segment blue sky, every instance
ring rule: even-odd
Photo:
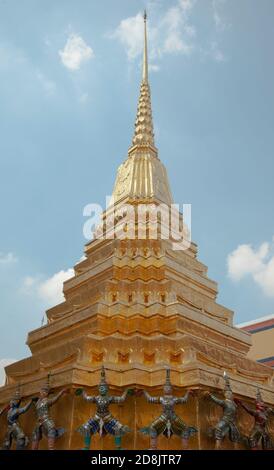
[[[28,331],[40,326],[44,310],[58,297],[55,286],[71,273],[70,268],[81,258],[85,241],[82,232],[84,206],[90,202],[104,203],[105,195],[111,193],[117,167],[125,159],[132,136],[140,82],[141,46],[141,11],[147,6],[149,20],[150,78],[157,145],[160,157],[167,167],[175,202],[192,204],[192,235],[199,248],[199,259],[209,266],[209,276],[219,283],[219,302],[235,310],[235,323],[274,313],[273,205],[274,199],[273,118],[274,111],[273,0],[155,0],[150,2],[121,0],[46,0],[1,0],[0,5],[0,110],[1,128],[0,151],[0,200],[1,220],[0,243],[0,358],[19,358],[29,353],[24,343]]]

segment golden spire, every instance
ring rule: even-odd
[[[148,62],[147,45],[147,31],[146,26],[147,14],[145,9],[144,14],[144,42],[143,61],[143,82],[148,82]]]
[[[138,146],[150,146],[154,147],[154,137],[152,115],[150,92],[150,89],[148,81],[148,65],[147,42],[147,15],[145,10],[144,15],[144,40],[143,63],[143,67],[141,87],[139,100],[138,104],[137,115],[135,123],[135,130],[132,143],[133,147]]]
[[[143,66],[141,88],[135,124],[135,130],[131,147],[128,152],[128,157],[123,164],[119,167],[113,192],[113,196],[114,204],[119,203],[123,200],[152,202],[156,201],[163,202],[169,205],[172,203],[172,197],[165,168],[158,157],[158,152],[154,145],[154,139],[150,91],[148,79],[147,28],[147,15],[144,11],[144,39]]]

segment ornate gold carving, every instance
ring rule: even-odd
[[[104,352],[100,351],[100,352],[93,351],[92,354],[92,362],[95,363],[102,363],[103,361],[104,356]]]
[[[118,362],[121,363],[128,363],[130,358],[130,354],[129,352],[123,353],[125,352],[118,351]]]
[[[178,351],[176,352],[170,352],[170,363],[173,364],[177,364],[177,365],[181,363],[182,363],[182,351]]]
[[[144,364],[149,364],[151,365],[155,363],[155,352],[150,352],[144,351],[143,356],[144,354]]]

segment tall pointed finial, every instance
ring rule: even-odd
[[[144,40],[143,63],[142,79],[141,86],[140,95],[138,103],[137,115],[135,123],[135,129],[132,144],[131,151],[137,147],[144,146],[149,146],[156,150],[154,146],[154,138],[153,125],[151,103],[150,93],[150,89],[148,81],[148,59],[147,36],[147,29],[146,25],[147,21],[147,14],[145,10],[143,18],[144,18]]]
[[[148,62],[147,43],[147,29],[146,25],[147,19],[147,13],[145,9],[144,11],[144,17],[143,15],[144,21],[144,42],[143,61],[143,81],[146,82],[148,81]]]

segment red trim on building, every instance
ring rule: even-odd
[[[263,322],[253,323],[255,324],[245,326],[241,328],[243,330],[251,333],[260,330],[269,329],[274,328],[274,318],[270,319]]]
[[[274,356],[270,356],[272,357],[268,357],[263,359],[259,359],[258,362],[259,362],[266,365],[270,367],[274,367]]]

